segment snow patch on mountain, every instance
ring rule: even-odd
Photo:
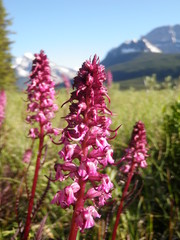
[[[136,39],[132,39],[134,40],[128,40],[124,42],[124,43],[128,45],[132,43],[137,43],[139,41]]]
[[[122,54],[126,54],[138,52],[148,52],[161,53],[161,50],[154,45],[150,43],[147,39],[143,38],[141,39],[137,41],[138,40],[127,41],[122,44],[119,48],[119,49]]]
[[[154,45],[150,43],[147,39],[143,38],[142,40],[145,44],[147,48],[147,50],[148,48],[150,52],[159,53],[163,52],[162,51]]]
[[[171,39],[173,43],[176,43],[176,34],[173,28],[174,27],[170,27],[169,30],[169,34],[171,35]]]
[[[138,52],[138,50],[134,48],[122,48],[121,51],[123,54],[133,53],[134,52]]]

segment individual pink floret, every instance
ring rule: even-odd
[[[79,183],[74,182],[76,183],[71,184],[71,185],[66,187],[62,190],[57,193],[56,194],[51,203],[56,203],[56,204],[61,206],[63,208],[69,207],[72,204],[77,200],[75,196],[75,193],[79,191],[80,187],[78,184]]]
[[[94,218],[99,218],[102,216],[100,215],[99,215],[94,206],[90,206],[86,208],[83,208],[78,215],[77,219],[76,220],[77,223],[81,231],[85,230],[83,229],[88,229],[94,226]]]

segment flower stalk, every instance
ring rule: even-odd
[[[139,167],[142,168],[148,167],[147,166],[146,158],[148,157],[147,151],[148,152],[146,136],[146,133],[144,125],[141,121],[138,121],[135,125],[133,129],[133,130],[130,143],[128,147],[125,151],[125,154],[119,162],[119,163],[123,163],[123,166],[121,166],[120,171],[121,171],[126,174],[128,174],[127,180],[124,188],[123,191],[119,207],[118,208],[116,219],[113,230],[112,236],[112,240],[116,239],[118,224],[119,226],[119,221],[121,214],[123,210],[124,202],[128,193],[128,190],[133,176],[136,172]]]
[[[84,196],[86,184],[86,183],[82,181],[80,182],[79,183],[80,187],[80,191],[78,193],[77,200],[74,210],[72,219],[71,224],[71,228],[69,236],[69,240],[76,240],[76,238],[78,231],[78,223],[77,225],[76,220],[78,216],[78,209],[82,209],[80,208],[84,207]]]
[[[128,192],[128,189],[131,182],[132,178],[134,174],[135,165],[136,164],[132,163],[131,168],[128,174],[128,178],[124,188],[123,191],[119,207],[118,206],[117,216],[116,214],[116,219],[113,230],[112,239],[113,240],[117,239],[116,238],[117,230],[119,223],[120,217],[123,210],[124,201]]]
[[[29,114],[26,119],[29,124],[33,124],[38,123],[39,127],[31,128],[29,131],[29,136],[32,140],[39,139],[39,144],[34,175],[31,193],[29,201],[28,210],[23,238],[24,240],[28,239],[31,224],[32,216],[32,212],[34,203],[34,199],[37,185],[39,172],[41,164],[41,158],[44,144],[44,140],[45,136],[49,134],[53,134],[57,135],[58,131],[55,129],[53,129],[50,121],[54,116],[54,112],[57,111],[57,105],[53,103],[55,97],[54,82],[51,80],[49,63],[46,56],[42,50],[39,54],[35,54],[35,59],[33,60],[32,71],[31,69],[30,79],[28,83],[27,91],[29,104],[28,105],[28,109]]]
[[[38,155],[37,157],[35,170],[33,182],[30,198],[28,208],[28,212],[26,220],[25,228],[24,233],[24,240],[28,239],[28,237],[30,229],[31,221],[31,217],[33,206],[34,200],[36,189],[38,178],[39,171],[40,167],[40,164],[42,152],[44,140],[43,132],[42,131],[42,127],[41,130],[40,134],[41,136],[39,140],[39,144]]]

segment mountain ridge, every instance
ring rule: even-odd
[[[163,53],[180,53],[180,24],[177,24],[173,26],[168,26],[158,27],[154,29],[147,34],[146,34],[145,38],[154,45],[159,48],[160,48]]]
[[[168,54],[180,53],[180,24],[176,24],[178,25],[170,26],[166,26],[158,27],[154,29],[139,39],[137,40],[132,40],[126,41],[122,43],[117,47],[112,49],[107,53],[106,57],[102,60],[102,64],[103,64],[107,67],[108,65],[112,65],[111,60],[114,64],[114,62],[113,58],[117,58],[117,56],[122,56],[123,59],[123,55],[131,53],[144,52],[149,53],[147,52],[162,53],[170,53]],[[108,62],[109,64],[106,63]]]
[[[164,26],[156,28],[151,31],[147,34],[136,41],[132,40],[124,42],[116,48],[111,49],[101,63],[108,69],[112,71],[114,81],[119,81],[124,80],[151,75],[155,72],[160,80],[163,80],[164,76],[171,75],[176,79],[180,74],[180,24],[172,26]]]

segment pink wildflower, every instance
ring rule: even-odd
[[[46,133],[47,134],[52,133],[57,135],[58,134],[57,130],[53,129],[50,121],[54,116],[54,112],[58,109],[57,105],[53,103],[55,96],[54,83],[50,75],[50,70],[49,63],[47,57],[44,53],[45,52],[41,51],[40,54],[35,54],[35,58],[33,61],[32,72],[31,70],[30,78],[27,89],[28,98],[29,102],[28,106],[28,110],[31,114],[26,119],[28,123],[32,124],[35,122],[39,122],[39,123],[42,127],[45,136]],[[37,138],[39,135],[39,130],[36,128],[31,128],[29,132],[29,136],[32,138]]]
[[[28,102],[29,100],[27,109],[29,113],[26,119],[28,123],[33,124],[38,122],[39,127],[34,127],[29,130],[29,136],[33,139],[38,138],[39,142],[38,152],[36,162],[33,181],[31,192],[31,195],[29,199],[28,211],[26,219],[26,222],[24,230],[24,234],[23,239],[28,239],[31,223],[33,206],[36,189],[38,178],[39,171],[41,166],[41,159],[45,136],[48,134],[53,134],[58,135],[58,129],[53,129],[51,124],[51,120],[54,116],[54,112],[57,111],[57,106],[54,102],[55,95],[54,84],[51,78],[50,73],[50,69],[48,60],[46,56],[42,50],[39,54],[35,54],[35,59],[33,60],[32,69],[27,86]],[[29,161],[30,151],[27,151],[24,157],[24,161]]]
[[[117,230],[119,223],[120,217],[124,207],[124,202],[128,194],[128,189],[131,183],[132,178],[134,174],[139,167],[143,168],[147,166],[146,159],[148,156],[147,152],[148,152],[147,146],[146,133],[144,125],[141,121],[138,121],[135,125],[133,129],[133,130],[130,143],[128,147],[125,151],[125,154],[121,160],[117,163],[115,164],[122,163],[123,163],[123,165],[120,169],[122,172],[127,173],[127,178],[122,194],[119,207],[118,207],[116,219],[113,230],[112,235],[112,240],[116,239]]]
[[[30,163],[32,155],[32,150],[31,149],[27,149],[24,154],[23,158],[23,162],[28,163]]]
[[[70,237],[73,231],[75,223],[82,230],[89,228],[94,226],[94,218],[99,218],[100,216],[97,211],[99,207],[104,205],[111,196],[113,185],[108,176],[102,172],[107,165],[114,163],[113,156],[113,150],[108,142],[108,138],[113,131],[109,128],[111,121],[106,115],[111,115],[110,111],[107,107],[105,101],[105,96],[110,101],[107,91],[103,84],[106,79],[106,75],[104,66],[100,65],[99,60],[96,55],[95,55],[92,61],[86,61],[79,70],[78,75],[74,78],[73,91],[70,98],[66,103],[70,102],[70,113],[65,118],[68,124],[62,132],[61,142],[64,146],[59,153],[60,157],[64,160],[64,164],[55,164],[56,175],[55,180],[63,181],[68,177],[72,179],[72,181],[80,186],[76,191],[71,190],[71,185],[58,192],[51,203],[56,203],[64,208],[70,205],[74,205],[74,211],[73,218],[76,222],[71,225]],[[86,200],[90,199],[93,205],[85,207],[87,205]],[[85,184],[89,181],[88,185]],[[77,159],[79,162],[77,165]]]
[[[113,80],[113,76],[110,70],[108,70],[106,74],[107,74],[107,86],[110,88],[112,84]]]
[[[135,125],[133,130],[131,139],[130,143],[128,147],[125,151],[125,154],[121,160],[124,164],[121,168],[122,171],[126,173],[129,172],[132,164],[135,164],[135,168],[141,167],[142,168],[148,167],[147,166],[146,158],[149,156],[147,152],[148,152],[146,136],[146,133],[144,125],[141,121],[138,121]]]
[[[2,124],[5,116],[5,112],[6,102],[6,94],[4,90],[1,90],[0,93],[0,128]]]
[[[69,94],[70,88],[71,88],[71,84],[70,80],[67,76],[63,74],[62,76],[65,87],[68,94]]]
[[[82,230],[86,229],[90,228],[94,226],[94,218],[99,218],[101,217],[93,206],[88,206],[90,207],[84,208],[82,209],[78,215],[77,220],[78,225],[81,231],[84,231]]]
[[[63,208],[69,207],[72,203],[73,205],[76,200],[77,200],[74,194],[79,191],[80,187],[78,183],[74,182],[76,183],[71,184],[71,185],[66,187],[61,191],[57,192],[51,203],[56,203],[56,204],[61,206]]]

